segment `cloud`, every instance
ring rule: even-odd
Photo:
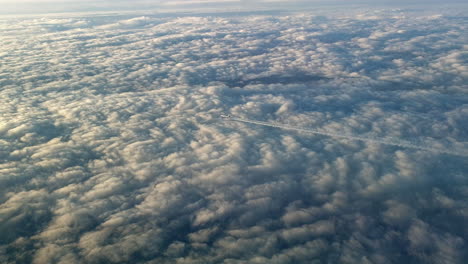
[[[465,157],[424,150],[429,147],[457,152],[467,150],[467,108],[465,55],[466,41],[462,19],[456,12],[449,14],[397,9],[353,12],[329,11],[319,16],[309,12],[281,14],[251,12],[219,15],[183,14],[172,15],[120,14],[4,18],[0,20],[1,55],[0,78],[2,103],[0,107],[0,258],[1,263],[279,263],[361,263],[462,263],[467,256],[467,163]],[[291,131],[222,119],[223,114],[253,120],[369,138],[408,141],[423,147],[418,149]]]

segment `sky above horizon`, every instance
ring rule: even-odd
[[[281,0],[252,0],[248,1],[244,0],[179,0],[175,1],[165,0],[158,0],[154,1],[146,0],[138,0],[134,1],[124,0],[109,1],[111,0],[98,1],[52,0],[0,0],[2,7],[0,11],[0,15],[19,14],[33,14],[56,13],[79,12],[131,11],[145,10],[170,11],[178,10],[187,11],[199,11],[212,9],[229,11],[238,9],[243,10],[268,9],[295,10],[302,10],[322,6],[332,6],[353,5],[373,7],[380,6],[400,6],[423,5],[427,6],[434,5],[444,5],[456,3],[462,4],[466,1],[459,0],[443,1],[437,0],[421,1],[423,0],[401,1],[397,1],[381,0],[377,1],[363,0],[353,0],[349,1],[337,0],[295,0],[291,1]]]

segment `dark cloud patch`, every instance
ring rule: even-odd
[[[258,77],[246,80],[232,80],[224,82],[229,86],[234,87],[243,87],[248,85],[263,84],[296,84],[312,82],[321,80],[326,78],[319,76],[309,75],[305,74],[297,73],[296,74],[286,75],[274,75],[262,77]]]

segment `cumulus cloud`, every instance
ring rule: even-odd
[[[462,17],[451,14],[392,9],[346,13],[339,11],[278,14],[257,12],[216,15],[179,14],[173,15],[124,14],[75,16],[13,17],[0,19],[0,87],[0,187],[0,263],[418,263],[462,263],[467,258],[468,164],[465,157],[423,150],[430,147],[454,151],[467,151],[468,111],[465,26]],[[422,148],[413,149],[345,138],[341,139],[221,119],[222,113],[248,119],[364,137],[411,141]]]

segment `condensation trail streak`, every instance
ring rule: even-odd
[[[421,146],[410,142],[399,140],[394,140],[386,138],[376,138],[366,137],[355,135],[343,134],[325,131],[314,129],[295,127],[282,124],[278,124],[254,120],[233,117],[231,116],[223,116],[223,120],[228,120],[258,125],[283,129],[292,130],[309,133],[338,138],[368,142],[389,145],[407,148],[417,149],[439,153],[443,153],[448,154],[459,156],[468,156],[468,152],[463,152],[437,148]]]

